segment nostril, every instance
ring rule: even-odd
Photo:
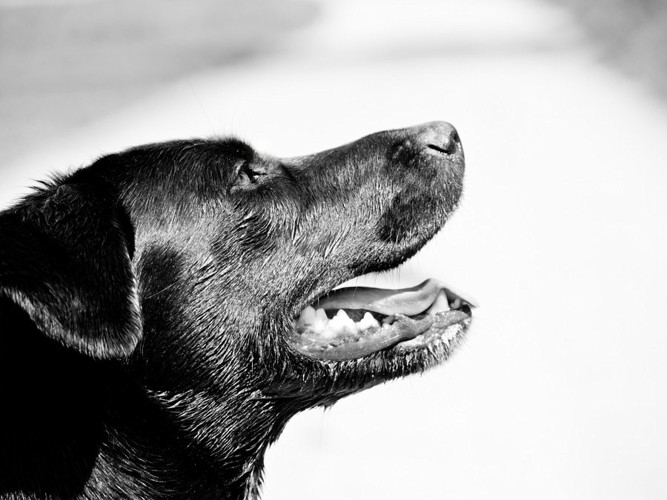
[[[449,152],[448,149],[442,147],[434,144],[427,144],[427,147],[434,150],[444,153],[450,154],[450,150]],[[449,146],[449,145],[450,144],[446,145]]]
[[[438,155],[462,155],[463,151],[457,130],[450,124],[446,122],[439,121],[435,122],[431,122],[399,131],[405,140],[422,150],[429,150]]]
[[[427,147],[442,153],[449,154],[454,154],[457,150],[459,141],[457,132],[454,130],[449,134],[442,139],[438,144],[432,143],[426,143]]]

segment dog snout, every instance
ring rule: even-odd
[[[415,145],[421,149],[429,149],[436,153],[451,155],[462,154],[462,147],[457,130],[449,123],[442,121],[436,121],[404,129],[408,139],[415,143]]]

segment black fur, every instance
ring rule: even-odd
[[[319,361],[297,354],[285,340],[300,309],[334,286],[360,274],[392,268],[416,253],[442,226],[460,198],[463,173],[462,153],[452,128],[443,123],[374,134],[347,145],[307,157],[282,160],[264,156],[236,139],[181,141],[145,146],[103,157],[90,166],[52,181],[0,215],[0,434],[0,499],[209,499],[254,497],[260,485],[263,454],[293,414],[310,407],[327,404],[386,380],[422,370],[443,360],[448,352],[427,349],[400,355],[388,349],[354,361]],[[456,140],[446,160],[433,155],[424,137],[435,128]]]

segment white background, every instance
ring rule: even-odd
[[[332,147],[374,131],[443,119],[458,127],[467,158],[466,193],[459,212],[432,244],[402,269],[376,281],[405,287],[433,275],[475,295],[481,305],[467,342],[448,364],[423,376],[393,382],[342,401],[328,411],[316,410],[296,416],[266,458],[265,499],[667,499],[667,307],[667,229],[667,107],[645,88],[598,63],[570,18],[558,9],[527,0],[452,0],[446,1],[334,0],[324,3],[322,19],[293,37],[282,54],[216,72],[197,75],[74,133],[45,142],[4,169],[0,193],[6,204],[47,172],[85,164],[101,154],[146,141],[234,132],[269,154],[290,156]]]

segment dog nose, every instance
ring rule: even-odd
[[[458,133],[452,124],[442,121],[435,121],[410,128],[406,130],[408,136],[420,146],[424,148],[428,148],[438,152],[450,155],[456,154],[462,152],[462,148]]]

